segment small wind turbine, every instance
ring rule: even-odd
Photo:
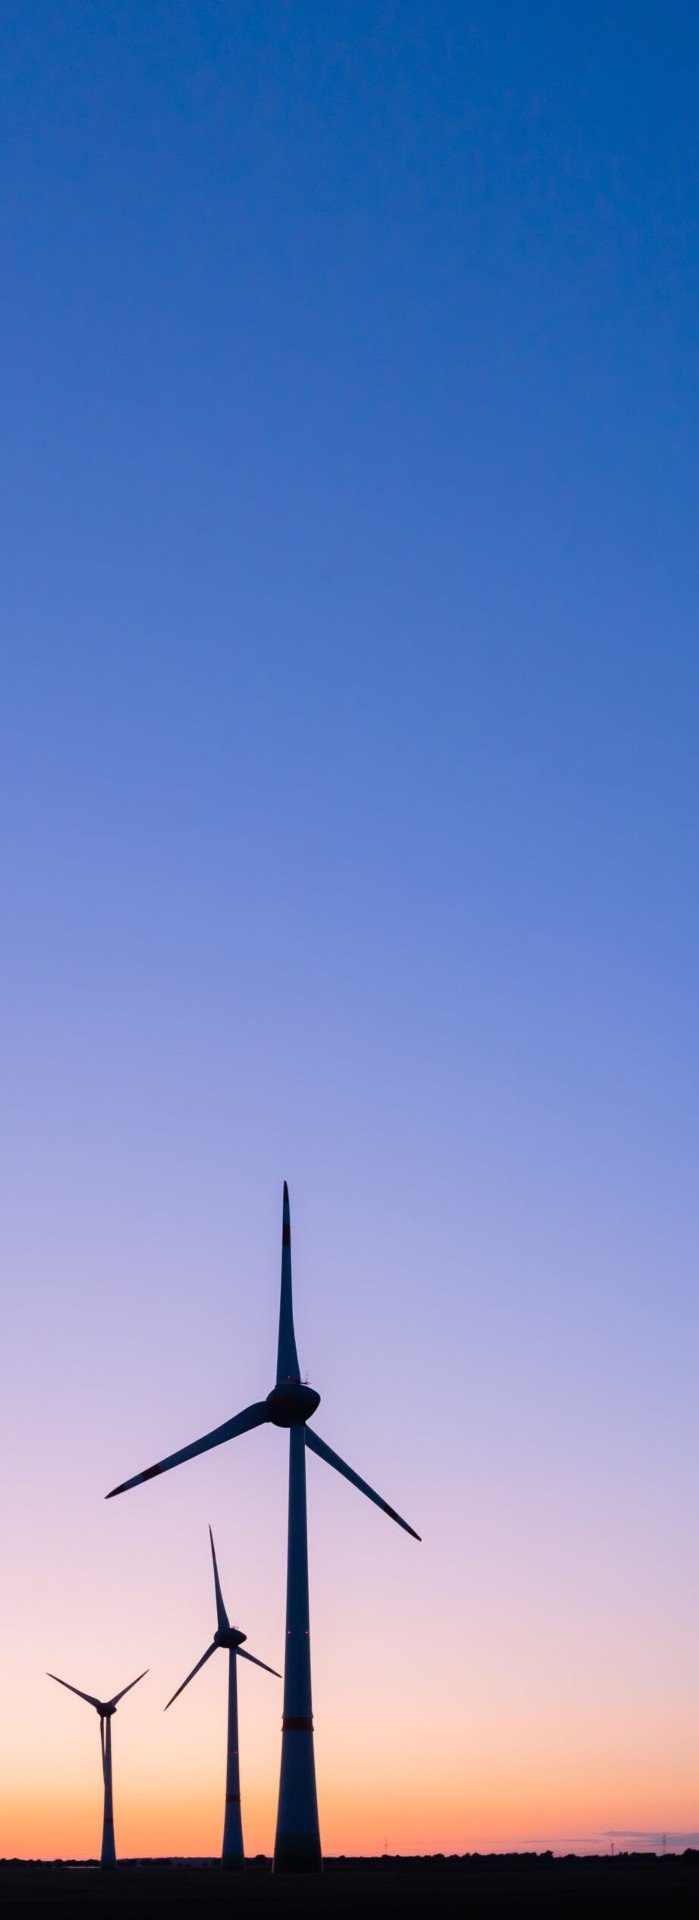
[[[102,1869],[113,1869],[116,1865],[113,1813],[111,1721],[120,1700],[144,1677],[148,1670],[144,1670],[136,1679],[105,1703],[85,1693],[53,1674],[47,1676],[82,1698],[96,1709],[100,1719],[100,1734],[104,1791],[103,1837],[100,1864]]]
[[[286,1629],[281,1767],[274,1858],[275,1869],[320,1870],[322,1863],[314,1758],[311,1678],[306,1486],[306,1452],[308,1448],[349,1481],[416,1540],[421,1536],[307,1424],[320,1405],[320,1394],[301,1379],[293,1321],[289,1194],[285,1181],[283,1195],[281,1285],[276,1383],[265,1399],[254,1403],[210,1432],[112,1489],[107,1498],[116,1496],[196,1456],[268,1422],[289,1432],[289,1485],[287,1559]]]
[[[212,1531],[209,1527],[213,1565],[217,1618],[217,1628],[211,1645],[167,1703],[166,1710],[219,1648],[227,1650],[229,1655],[226,1790],[224,1824],[221,1864],[224,1869],[233,1870],[244,1867],[244,1851],[241,1811],[238,1736],[237,1657],[245,1659],[277,1677],[282,1677],[278,1672],[244,1650],[242,1644],[246,1635],[230,1625],[222,1595]]]

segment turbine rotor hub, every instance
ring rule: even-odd
[[[279,1382],[266,1398],[269,1420],[278,1427],[287,1428],[304,1425],[316,1410],[320,1403],[320,1395],[309,1386],[298,1381],[289,1380]]]
[[[244,1633],[232,1627],[225,1629],[218,1629],[214,1636],[214,1642],[217,1647],[229,1649],[235,1649],[243,1643],[247,1637]]]

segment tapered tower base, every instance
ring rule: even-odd
[[[318,1832],[306,1834],[290,1833],[277,1836],[273,1864],[275,1872],[321,1872],[323,1863]]]
[[[114,1871],[117,1864],[115,1848],[113,1828],[110,1824],[105,1830],[103,1840],[100,1865],[102,1871]]]
[[[322,1867],[322,1858],[316,1789],[312,1720],[310,1714],[301,1726],[294,1718],[290,1727],[287,1715],[283,1730],[279,1800],[274,1855],[274,1870],[320,1871]],[[304,1635],[303,1655],[308,1658],[308,1638]],[[290,1667],[289,1650],[289,1637],[287,1641],[287,1662]]]

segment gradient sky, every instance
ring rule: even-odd
[[[323,1394],[317,1427],[425,1536],[418,1547],[315,1459],[309,1461],[314,1696],[321,1822],[326,1851],[438,1850],[586,1840],[608,1830],[693,1831],[699,1823],[699,1545],[697,1535],[697,655],[698,23],[687,4],[585,4],[215,0],[7,0],[0,13],[2,169],[2,1141],[2,1535],[0,1853],[92,1855],[100,1840],[98,1730],[89,1710],[44,1679],[45,1668],[107,1694],[151,1666],[115,1721],[116,1841],[122,1852],[215,1852],[221,1841],[225,1699],[224,1665],[214,1660],[165,1720],[161,1706],[209,1641],[214,1618],[206,1523],[214,1525],[227,1604],[261,1659],[281,1664],[284,1601],[285,1447],[265,1430],[105,1507],[106,1488],[267,1392],[274,1375],[283,1177],[291,1187],[297,1335],[302,1366]],[[248,1850],[271,1850],[279,1760],[280,1684],[248,1667],[240,1678],[244,1817]]]

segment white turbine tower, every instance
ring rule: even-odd
[[[421,1537],[307,1425],[320,1403],[320,1394],[301,1380],[294,1331],[292,1294],[290,1216],[288,1189],[284,1182],[280,1312],[276,1384],[265,1400],[256,1402],[209,1433],[111,1490],[109,1499],[193,1457],[267,1422],[290,1431],[286,1632],[281,1767],[274,1858],[275,1869],[319,1870],[322,1864],[314,1760],[311,1682],[306,1495],[306,1447],[325,1460],[417,1540]]]
[[[230,1625],[222,1595],[212,1531],[209,1527],[213,1565],[217,1618],[217,1626],[212,1643],[167,1704],[166,1710],[218,1649],[228,1650],[229,1659],[228,1682],[228,1716],[225,1809],[221,1864],[224,1869],[232,1870],[244,1867],[244,1851],[241,1810],[238,1734],[237,1659],[242,1657],[278,1678],[278,1672],[244,1650],[242,1644],[246,1635]]]
[[[100,1718],[100,1736],[104,1792],[103,1833],[100,1864],[103,1871],[116,1867],[113,1809],[111,1720],[121,1699],[144,1677],[148,1670],[144,1670],[136,1679],[105,1703],[51,1674],[47,1675],[95,1708]]]

